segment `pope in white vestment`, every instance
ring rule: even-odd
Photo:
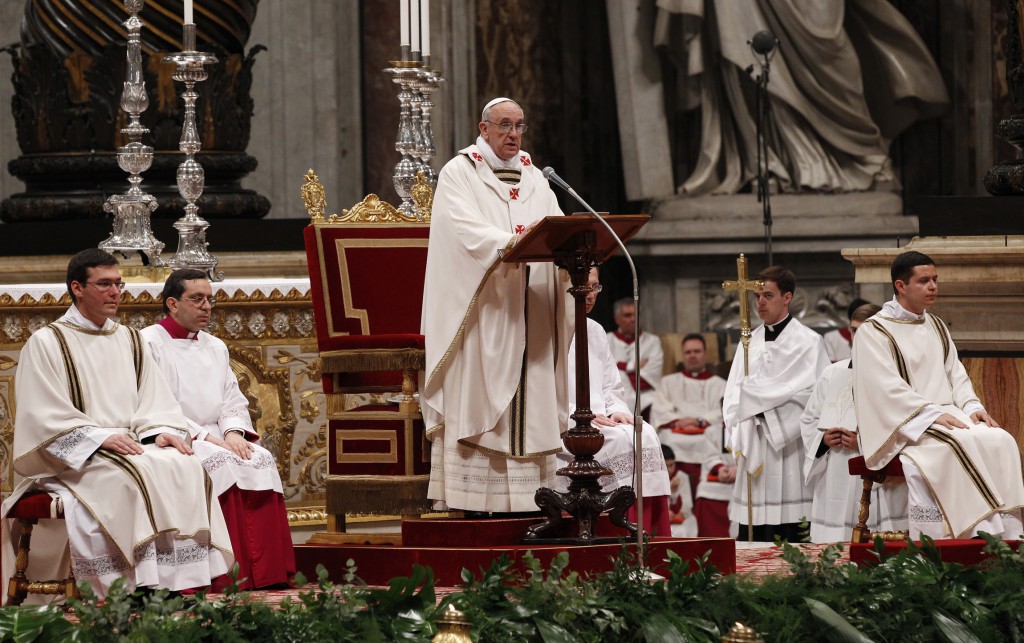
[[[225,573],[233,562],[228,533],[212,485],[197,457],[145,442],[165,432],[186,438],[189,434],[185,418],[137,331],[107,319],[102,326],[88,320],[74,305],[60,320],[36,331],[24,345],[17,373],[14,469],[22,479],[3,507],[4,516],[16,500],[33,488],[57,494],[63,504],[71,554],[71,567],[76,579],[90,581],[100,597],[114,580],[125,576],[128,586],[153,586],[177,590],[208,585],[212,579]],[[125,435],[141,445],[141,454],[124,455],[99,446],[112,435]],[[61,551],[33,551],[32,564],[60,561]],[[11,544],[4,542],[5,557]],[[5,537],[11,526],[5,521]]]
[[[813,498],[810,520],[811,543],[848,542],[858,521],[859,502],[862,489],[862,478],[849,475],[848,463],[850,459],[859,455],[859,449],[825,444],[823,438],[827,430],[837,427],[856,434],[858,426],[853,400],[853,373],[851,359],[845,359],[833,364],[826,369],[817,383],[801,418],[801,428],[805,450],[804,473],[807,486],[812,490]],[[868,527],[872,532],[885,531],[901,531],[907,529],[907,489],[902,480],[890,479],[884,483],[873,485]]]
[[[428,438],[432,441],[429,497],[447,508],[487,512],[538,511],[533,497],[539,487],[553,487],[556,459],[567,423],[566,356],[573,328],[568,275],[548,263],[526,264],[502,263],[502,257],[535,222],[546,216],[561,216],[554,193],[519,144],[525,125],[521,108],[509,99],[496,99],[484,109],[477,143],[464,149],[441,170],[433,203],[421,326],[425,338],[426,366],[420,382],[420,401]]]
[[[923,534],[936,538],[967,538],[982,531],[1015,539],[1022,535],[1020,515],[1024,500],[1024,481],[1019,450],[1014,437],[1002,429],[971,418],[986,411],[976,395],[945,324],[925,310],[922,315],[909,310],[895,298],[859,329],[854,342],[854,396],[859,423],[861,448],[869,468],[880,469],[899,454],[908,483],[910,532],[913,539]],[[967,428],[950,428],[945,425],[947,414]],[[935,266],[917,265],[918,272]]]
[[[797,524],[810,515],[811,495],[802,477],[803,449],[800,431],[800,417],[819,374],[830,364],[820,336],[789,315],[788,305],[793,290],[781,293],[775,281],[765,278],[765,290],[758,292],[758,311],[762,318],[779,319],[773,324],[763,324],[752,331],[749,354],[749,375],[744,375],[744,348],[739,346],[733,360],[724,398],[723,413],[727,434],[726,439],[737,460],[738,471],[729,512],[730,519],[740,524],[740,538],[747,538],[742,525],[764,526],[765,540],[771,540],[769,532],[780,533],[791,540],[796,538]],[[763,313],[761,298],[770,293],[777,308]]]

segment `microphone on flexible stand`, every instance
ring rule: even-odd
[[[772,237],[772,228],[773,224],[770,200],[770,187],[769,182],[767,129],[769,125],[770,102],[768,88],[771,59],[777,50],[779,40],[769,30],[763,30],[754,34],[748,43],[760,68],[760,73],[754,78],[757,87],[755,95],[756,119],[757,173],[756,181],[758,202],[762,203],[763,221],[765,232],[765,249],[769,264],[773,264]],[[746,69],[748,74],[753,74],[753,64]]]
[[[643,505],[642,453],[643,449],[642,434],[643,419],[641,413],[641,400],[639,387],[640,377],[639,333],[640,327],[639,289],[637,272],[631,256],[621,239],[612,228],[568,183],[558,176],[552,167],[548,166],[542,169],[542,176],[571,195],[594,217],[603,225],[616,241],[627,261],[631,270],[633,285],[633,296],[635,308],[636,333],[634,343],[634,370],[637,380],[634,409],[634,473],[636,481],[637,507],[637,542],[638,552],[642,554],[644,546]],[[642,555],[637,559],[644,560]]]

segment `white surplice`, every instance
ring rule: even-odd
[[[593,414],[609,416],[615,413],[624,413],[632,417],[632,410],[627,407],[623,397],[623,388],[616,364],[609,350],[607,338],[600,324],[588,318],[590,405]],[[634,487],[635,457],[635,430],[632,424],[620,423],[613,427],[598,426],[604,437],[604,444],[594,458],[613,472],[611,476],[605,476],[600,479],[603,491],[608,492],[622,486]],[[657,432],[645,421],[642,425],[642,437],[643,497],[671,496],[670,482]],[[570,414],[576,410],[575,389],[576,384],[575,363],[575,338],[569,346],[569,363],[574,367],[569,371]],[[568,489],[568,479],[558,475],[558,488],[563,491]],[[559,457],[566,465],[573,458],[564,448]],[[575,422],[570,419],[570,427]]]
[[[147,443],[141,455],[123,456],[99,447],[111,434],[127,434],[142,442],[167,431],[186,438],[189,433],[184,416],[136,331],[108,320],[100,328],[82,316],[74,306],[62,318],[32,334],[22,350],[15,389],[17,410],[14,443],[14,469],[22,479],[2,508],[4,516],[19,497],[34,488],[60,495],[66,518],[63,525],[39,525],[42,531],[67,528],[67,539],[46,537],[61,548],[47,553],[37,547],[31,563],[47,569],[49,579],[66,575],[66,569],[54,569],[53,561],[61,562],[62,545],[70,540],[71,566],[77,580],[88,580],[102,597],[115,579],[124,576],[129,586],[154,586],[176,590],[208,585],[212,579],[226,572],[233,561],[227,529],[212,486],[197,458]],[[4,558],[13,550],[11,520],[4,520]],[[4,570],[13,570],[5,559]]]
[[[744,350],[741,343],[735,354],[725,392],[723,411],[727,442],[737,461],[737,477],[729,510],[730,519],[740,524],[771,525],[795,523],[810,516],[811,494],[804,483],[802,473],[803,447],[800,435],[800,416],[820,373],[830,364],[820,336],[793,318],[788,319],[775,341],[765,341],[765,326],[761,325],[752,332],[749,355],[750,375],[744,376]]]
[[[654,396],[662,376],[664,356],[660,337],[654,334],[641,332],[639,342],[640,361],[642,365],[640,369],[640,379],[646,382],[651,388],[641,391],[641,409],[645,409],[654,403]],[[635,358],[633,342],[626,340],[615,331],[607,333],[608,344],[613,358],[618,367],[624,390],[624,399],[631,413],[635,407],[636,393],[630,377],[635,371]]]
[[[561,434],[567,425],[566,356],[573,328],[568,276],[550,263],[512,264],[501,260],[528,225],[546,216],[561,216],[554,193],[526,152],[519,152],[520,181],[513,185],[501,182],[492,171],[479,147],[473,144],[447,163],[440,173],[433,203],[421,326],[426,341],[426,367],[420,381],[420,401],[428,436],[432,441],[429,497],[452,509],[504,512],[537,510],[534,498],[537,488],[554,486],[555,454],[561,451]]]
[[[656,390],[651,415],[652,424],[658,429],[662,443],[672,448],[678,462],[701,464],[707,455],[704,432],[712,426],[722,427],[722,402],[727,381],[715,375],[705,379],[690,376],[686,373],[678,372],[665,375]],[[666,424],[685,417],[703,418],[709,425],[700,431],[666,428]]]
[[[881,311],[860,326],[854,342],[854,393],[860,427],[860,444],[869,468],[881,469],[895,456],[900,455],[909,488],[909,515],[911,538],[923,534],[936,538],[966,538],[983,531],[1011,539],[1021,536],[1021,509],[1024,504],[1024,487],[1019,450],[1013,437],[1004,430],[972,422],[970,414],[984,409],[962,364],[945,323],[931,314],[917,315],[906,310],[893,298]],[[949,430],[933,423],[944,413],[951,414],[970,428]]]
[[[853,400],[853,374],[850,358],[832,364],[826,369],[818,381],[801,417],[801,430],[805,451],[804,470],[805,480],[813,495],[810,523],[810,542],[821,543],[848,541],[858,521],[859,502],[862,490],[862,479],[849,474],[848,461],[860,454],[856,449],[832,448],[822,444],[825,431],[832,428],[842,428],[856,433],[858,429]],[[907,530],[907,487],[902,480],[889,480],[882,484],[873,485],[870,518],[867,526],[872,532]]]
[[[734,482],[721,482],[717,480],[717,475],[713,475],[717,467],[724,466],[736,466],[736,460],[724,441],[724,428],[720,425],[711,425],[703,435],[705,457],[701,464],[701,472],[695,497],[718,501],[731,501]]]
[[[833,363],[844,360],[852,358],[852,347],[850,342],[842,333],[841,329],[835,329],[824,334],[823,339],[828,356]]]
[[[201,330],[193,339],[175,339],[159,324],[142,329],[141,333],[195,433],[193,449],[211,478],[218,496],[234,486],[244,490],[272,490],[282,494],[283,489],[275,458],[267,449],[253,442],[260,438],[252,427],[247,400],[240,390],[235,376],[230,367],[228,349],[223,341]],[[254,448],[250,459],[245,460],[228,450],[205,440],[207,435],[223,440],[229,430],[241,430]]]

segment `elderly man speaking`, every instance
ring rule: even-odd
[[[429,497],[443,507],[481,513],[507,513],[537,511],[534,495],[538,487],[553,487],[556,465],[555,456],[561,449],[560,433],[567,424],[566,356],[573,329],[568,277],[550,264],[502,264],[502,256],[543,217],[562,214],[550,186],[520,144],[527,127],[522,108],[510,98],[496,98],[483,107],[477,141],[462,151],[441,170],[433,204],[421,327],[426,341],[426,366],[420,385],[422,411],[432,446]]]

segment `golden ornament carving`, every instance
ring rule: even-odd
[[[286,482],[291,479],[290,460],[297,420],[294,414],[290,386],[290,374],[287,368],[270,368],[264,364],[259,351],[240,346],[232,342],[227,342],[232,368],[238,379],[240,390],[249,402],[250,416],[263,444],[275,457],[281,479]]]
[[[310,168],[307,172],[304,178],[305,182],[300,190],[300,194],[310,218],[310,223],[316,223],[323,222],[325,218],[326,202],[326,197],[325,190],[323,186],[312,168]]]
[[[376,194],[370,193],[365,198],[350,209],[343,210],[342,216],[333,215],[327,220],[331,223],[414,223],[419,221],[414,215],[406,215],[390,204],[380,199]]]
[[[426,223],[430,221],[434,191],[423,172],[419,170],[411,188],[411,194],[417,209],[420,214],[422,222]]]

